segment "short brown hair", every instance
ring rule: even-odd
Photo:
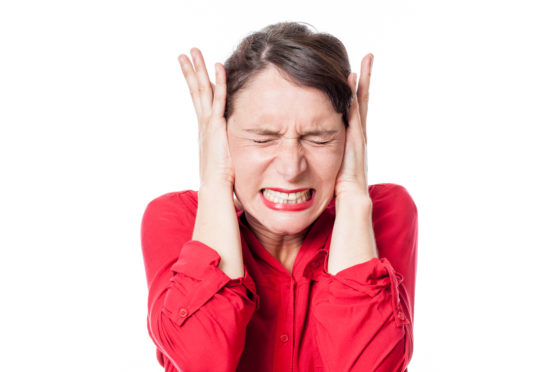
[[[261,30],[253,33],[244,38],[233,53],[224,63],[227,77],[227,97],[224,117],[228,119],[234,108],[234,97],[247,83],[250,79],[271,65],[275,66],[287,74],[291,81],[302,86],[317,88],[326,94],[330,100],[335,111],[343,114],[343,122],[346,128],[348,124],[347,117],[352,98],[352,92],[347,80],[351,70],[346,49],[340,40],[330,34],[313,32],[304,24],[296,22],[282,22],[267,26]]]

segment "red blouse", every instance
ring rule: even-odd
[[[243,212],[237,210],[245,269],[245,276],[233,280],[217,267],[221,257],[212,248],[198,241],[191,240],[197,208],[197,191],[170,192],[157,198],[148,204],[143,217],[141,229],[142,247],[149,291],[147,323],[149,334],[157,348],[157,359],[166,371],[278,371],[390,371],[405,371],[413,350],[412,328],[417,248],[417,209],[406,189],[400,185],[385,183],[368,186],[373,205],[372,219],[379,257],[347,268],[334,275],[327,273],[327,260],[335,214],[335,200],[331,201],[327,208],[311,226],[297,255],[291,275],[261,244],[248,226]]]

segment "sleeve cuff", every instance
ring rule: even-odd
[[[172,265],[171,270],[175,274],[171,280],[171,286],[167,292],[164,303],[170,317],[180,327],[185,321],[189,317],[208,301],[225,286],[233,287],[244,286],[246,290],[245,294],[248,298],[256,303],[256,308],[259,308],[259,297],[256,292],[255,284],[244,266],[244,277],[232,279],[218,267],[221,258],[215,250],[205,244],[194,240],[184,243],[177,261]]]
[[[411,323],[407,316],[406,316],[400,301],[399,286],[403,280],[402,276],[394,270],[387,258],[372,258],[371,260],[352,266],[341,271],[333,276],[324,269],[324,273],[332,280],[343,284],[355,290],[368,295],[373,298],[388,288],[391,293],[391,298],[393,311],[396,324],[400,326]]]

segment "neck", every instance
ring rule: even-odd
[[[297,255],[301,247],[305,237],[310,228],[309,227],[298,233],[294,234],[278,234],[270,231],[257,220],[245,212],[246,221],[248,226],[266,250],[274,257],[285,266],[286,264],[292,266]]]

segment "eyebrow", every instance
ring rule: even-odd
[[[281,133],[280,132],[265,128],[256,128],[252,129],[244,129],[245,132],[256,133],[254,134],[263,135],[278,135]],[[339,131],[336,130],[310,130],[312,131],[307,131],[302,134],[304,136],[325,136],[335,134]]]

